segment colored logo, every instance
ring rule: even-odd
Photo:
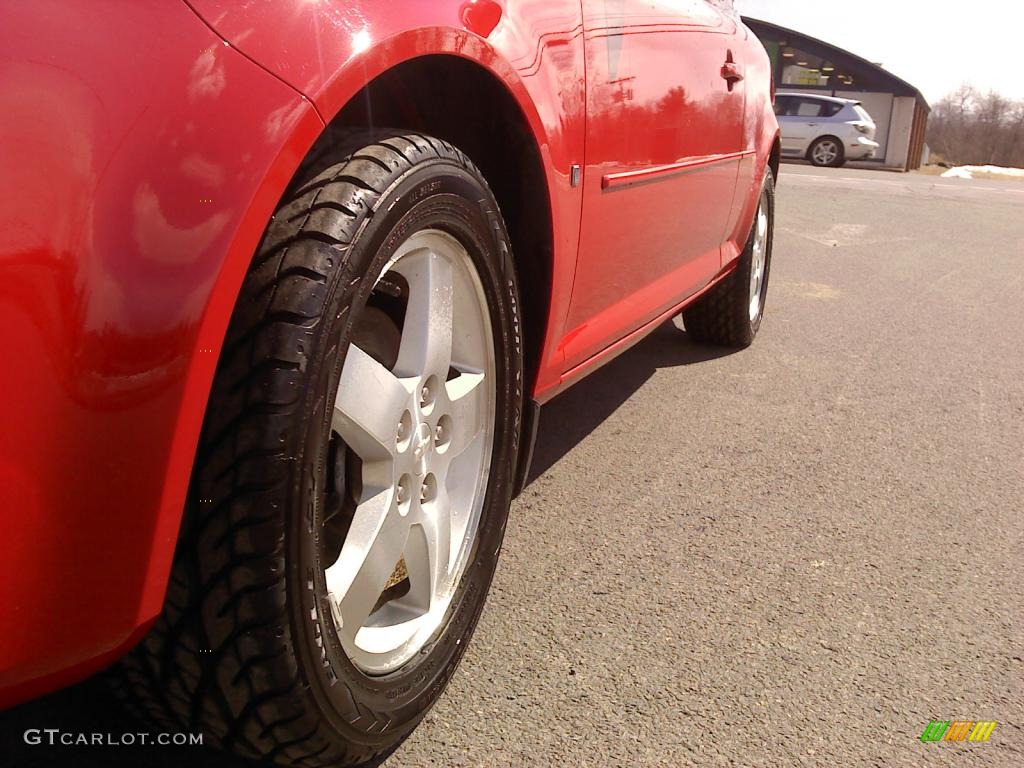
[[[920,738],[922,742],[959,741],[984,742],[988,740],[997,723],[993,721],[930,721]]]

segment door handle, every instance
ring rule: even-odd
[[[721,69],[721,77],[727,81],[728,89],[731,92],[737,82],[742,81],[744,78],[741,68],[734,60],[731,50],[727,54],[727,58]]]
[[[742,81],[744,77],[740,70],[739,66],[733,62],[726,62],[722,68],[721,75],[725,80],[735,82]]]

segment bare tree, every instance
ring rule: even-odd
[[[935,104],[929,123],[928,141],[934,153],[953,164],[987,164],[1024,168],[1024,101],[1012,101],[994,92],[983,94],[971,86],[965,85]]]

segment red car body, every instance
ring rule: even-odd
[[[527,336],[533,338],[533,400],[540,404],[636,341],[731,270],[747,239],[766,165],[777,162],[778,129],[771,106],[769,57],[737,17],[701,0],[397,0],[388,3],[206,0],[130,3],[113,0],[7,3],[0,33],[0,347],[5,364],[0,389],[8,406],[0,436],[0,704],[10,704],[74,681],[106,665],[142,636],[161,609],[196,446],[220,347],[244,274],[273,210],[302,159],[327,126],[360,100],[369,81],[402,65],[472,67],[479,82],[519,110],[514,132],[538,166],[532,196],[545,211],[542,279],[526,315]],[[464,124],[491,104],[467,102]]]

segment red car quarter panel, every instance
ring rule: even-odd
[[[0,515],[0,676],[1,702],[31,694],[38,678],[46,688],[89,672],[131,641],[160,610],[203,407],[234,294],[212,295],[219,278],[237,284],[284,185],[321,126],[302,96],[219,40],[184,4],[41,0],[7,5],[0,33],[0,319],[5,365],[0,387],[8,407],[0,437]],[[241,257],[234,276],[224,274],[233,246]]]

